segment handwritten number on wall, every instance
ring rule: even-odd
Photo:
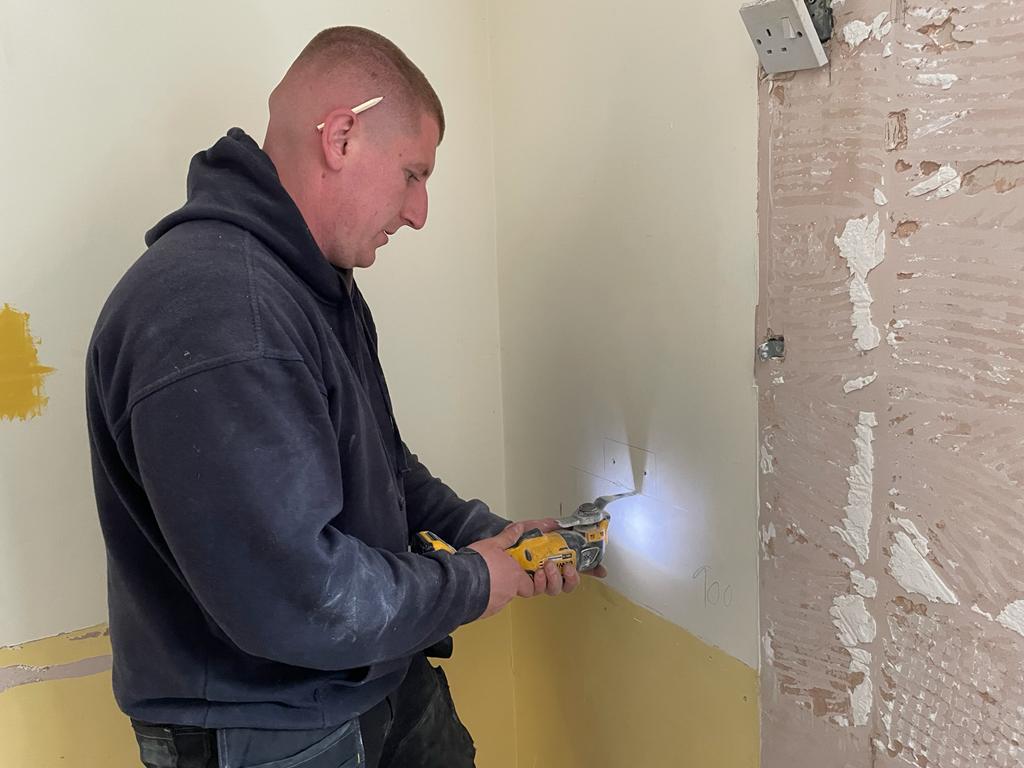
[[[705,565],[697,569],[692,576],[693,581],[703,579],[704,607],[721,605],[725,607],[731,606],[734,598],[734,591],[731,584],[727,584],[723,587],[719,581],[713,579],[710,569]]]

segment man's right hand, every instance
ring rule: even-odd
[[[468,546],[483,557],[487,565],[490,578],[490,593],[487,606],[480,618],[486,618],[497,613],[516,596],[532,596],[534,592],[534,583],[518,563],[505,550],[515,544],[524,532],[523,523],[512,523],[496,536],[478,541]]]

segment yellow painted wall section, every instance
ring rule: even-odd
[[[520,768],[756,768],[759,750],[758,684],[757,671],[648,610],[634,604],[600,582],[587,578],[574,594],[557,598],[540,598],[514,603],[512,622]]]
[[[454,635],[455,648],[452,660],[443,662],[460,718],[472,734],[477,748],[476,768],[516,768],[517,741],[514,704],[514,685],[513,681],[511,611],[505,610],[495,616],[463,627]]]
[[[519,601],[496,617],[464,627],[456,634],[454,659],[444,662],[459,712],[477,742],[477,768],[536,768],[552,765],[568,768],[666,767],[755,768],[758,754],[757,675],[750,667],[588,578],[574,595]],[[138,765],[137,748],[127,720],[113,701],[109,670],[73,677],[82,663],[109,658],[110,646],[102,625],[0,651],[0,766],[7,768],[103,768]],[[43,677],[43,681],[6,685],[18,678]]]
[[[5,768],[100,768],[139,766],[137,747],[127,718],[117,707],[112,695],[109,661],[111,650],[104,624],[10,648],[0,648],[0,767]],[[456,635],[454,659],[443,663],[462,719],[472,733],[478,749],[477,768],[515,768],[516,741],[514,720],[510,612],[505,611],[495,617],[463,627]],[[72,676],[95,666],[105,666],[106,670],[82,676]],[[38,682],[24,682],[35,678],[44,678]]]
[[[118,709],[113,699],[109,666],[110,645],[102,625],[79,631],[0,650],[0,764],[4,768],[108,768],[139,765],[138,750],[128,720]],[[96,666],[108,668],[95,673],[75,676]],[[43,678],[38,682],[19,682],[31,678]]]

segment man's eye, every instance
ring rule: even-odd
[[[417,179],[416,175],[412,172],[407,170],[406,174],[407,182],[411,183],[417,180]]]

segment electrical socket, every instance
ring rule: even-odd
[[[605,439],[604,444],[605,467],[603,477],[619,486],[631,490],[638,490],[643,495],[653,495],[656,488],[656,458],[654,453],[615,440]]]
[[[740,14],[758,53],[762,65],[768,74],[818,68],[829,62],[804,0],[754,0],[740,7]]]

